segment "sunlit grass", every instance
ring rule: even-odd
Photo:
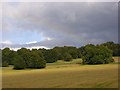
[[[76,59],[70,62],[65,62],[60,60],[54,63],[49,63],[45,69],[33,69],[19,70],[15,70],[11,69],[13,68],[12,66],[4,68],[3,69],[3,87],[8,88],[117,88],[118,86],[118,64],[112,64],[114,63],[109,64],[99,65],[82,65],[77,63],[81,63],[81,59]]]

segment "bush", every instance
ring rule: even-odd
[[[12,69],[22,70],[20,69],[25,69],[26,67],[25,61],[23,59],[20,55],[16,54],[14,57],[14,68]]]
[[[17,51],[18,55],[20,55],[24,61],[26,65],[27,68],[30,61],[30,50],[25,48],[22,48]]]
[[[58,60],[58,56],[55,50],[46,50],[44,53],[44,59],[45,59],[47,63],[52,63],[57,61]]]
[[[45,68],[46,66],[46,62],[43,58],[43,56],[41,52],[37,50],[34,50],[30,51],[30,50],[25,48],[21,48],[21,49],[17,51],[17,53],[14,57],[14,69],[18,69],[33,68]]]
[[[32,52],[31,52],[30,56],[30,60],[28,66],[28,68],[37,68],[35,69],[40,68],[45,68],[46,66],[46,61],[41,57],[40,57],[38,53]]]
[[[3,61],[2,59],[2,67],[8,67],[9,66],[7,61]]]
[[[98,46],[93,45],[89,44],[91,45],[87,45],[83,47],[82,46],[82,51],[81,55],[82,53],[83,64],[107,64],[111,62],[112,60],[112,51],[106,47],[105,46],[101,46],[97,45]]]
[[[64,56],[63,60],[66,61],[71,61],[72,60],[72,56],[68,53],[65,53]]]
[[[4,48],[1,53],[2,55],[2,67],[8,67],[9,65],[13,65],[13,64],[14,58],[13,60],[15,52],[16,51],[13,51],[8,48]],[[0,49],[0,51],[1,51],[1,50]]]

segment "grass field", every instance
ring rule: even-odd
[[[82,65],[77,63],[81,63],[81,59],[76,59],[70,62],[59,61],[55,63],[51,63],[46,65],[48,66],[44,69],[36,69],[18,70],[12,70],[12,66],[5,68],[3,68],[2,75],[3,82],[2,80],[3,89],[4,88],[117,88],[118,86],[118,64],[115,63],[102,65]],[[116,60],[117,62],[117,57],[115,57]]]

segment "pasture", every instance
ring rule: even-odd
[[[117,88],[118,86],[118,64],[114,63],[101,65],[81,65],[81,59],[76,59],[70,62],[58,61],[54,63],[49,63],[45,69],[35,69],[17,70],[12,70],[12,66],[3,68],[2,71],[2,80],[3,78],[2,84],[3,88]],[[117,57],[113,58],[117,61]]]

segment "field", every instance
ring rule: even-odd
[[[31,69],[23,70],[12,70],[12,66],[5,68],[3,68],[2,73],[2,77],[3,81],[2,82],[3,88],[117,88],[118,86],[118,64],[114,63],[102,65],[81,65],[81,59],[77,59],[70,62],[59,61],[55,63],[47,64],[47,67],[44,69],[35,69],[29,70]],[[118,60],[117,57],[113,58],[117,61]]]

